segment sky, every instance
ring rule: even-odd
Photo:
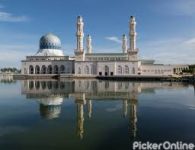
[[[129,20],[132,15],[136,17],[137,27],[137,46],[139,49],[139,57],[143,59],[155,59],[156,63],[175,64],[195,64],[195,0],[57,0],[53,1],[45,0],[0,0],[0,67],[20,67],[21,61],[23,59],[28,55],[33,55],[38,51],[39,45],[39,40],[41,36],[49,32],[56,34],[61,39],[62,45],[65,55],[73,56],[76,45],[76,39],[75,35],[76,29],[76,19],[79,14],[84,18],[84,24],[85,39],[87,34],[92,35],[93,52],[122,52],[121,43],[122,34],[126,34],[128,37],[129,27]]]

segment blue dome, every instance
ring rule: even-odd
[[[40,49],[61,49],[61,42],[59,38],[55,35],[51,33],[49,33],[41,37],[40,42]]]

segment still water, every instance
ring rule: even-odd
[[[60,149],[77,150],[132,150],[132,141],[146,141],[155,142],[172,141],[195,142],[195,103],[194,86],[189,84],[180,83],[158,82],[131,82],[88,80],[63,80],[59,81],[43,80],[25,80],[23,81],[2,81],[0,84],[0,150],[56,150]]]

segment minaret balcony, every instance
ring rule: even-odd
[[[131,49],[129,49],[128,52],[130,54],[137,54],[139,51],[139,49],[137,48],[133,50]]]
[[[82,55],[84,53],[84,49],[80,50],[75,49],[74,53],[76,54],[74,55]]]

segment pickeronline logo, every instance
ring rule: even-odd
[[[195,148],[195,144],[193,143],[185,143],[181,141],[178,141],[174,143],[167,141],[160,143],[153,143],[149,142],[149,141],[144,143],[143,141],[143,143],[139,141],[134,141],[132,147],[133,145],[133,150],[194,150]]]

